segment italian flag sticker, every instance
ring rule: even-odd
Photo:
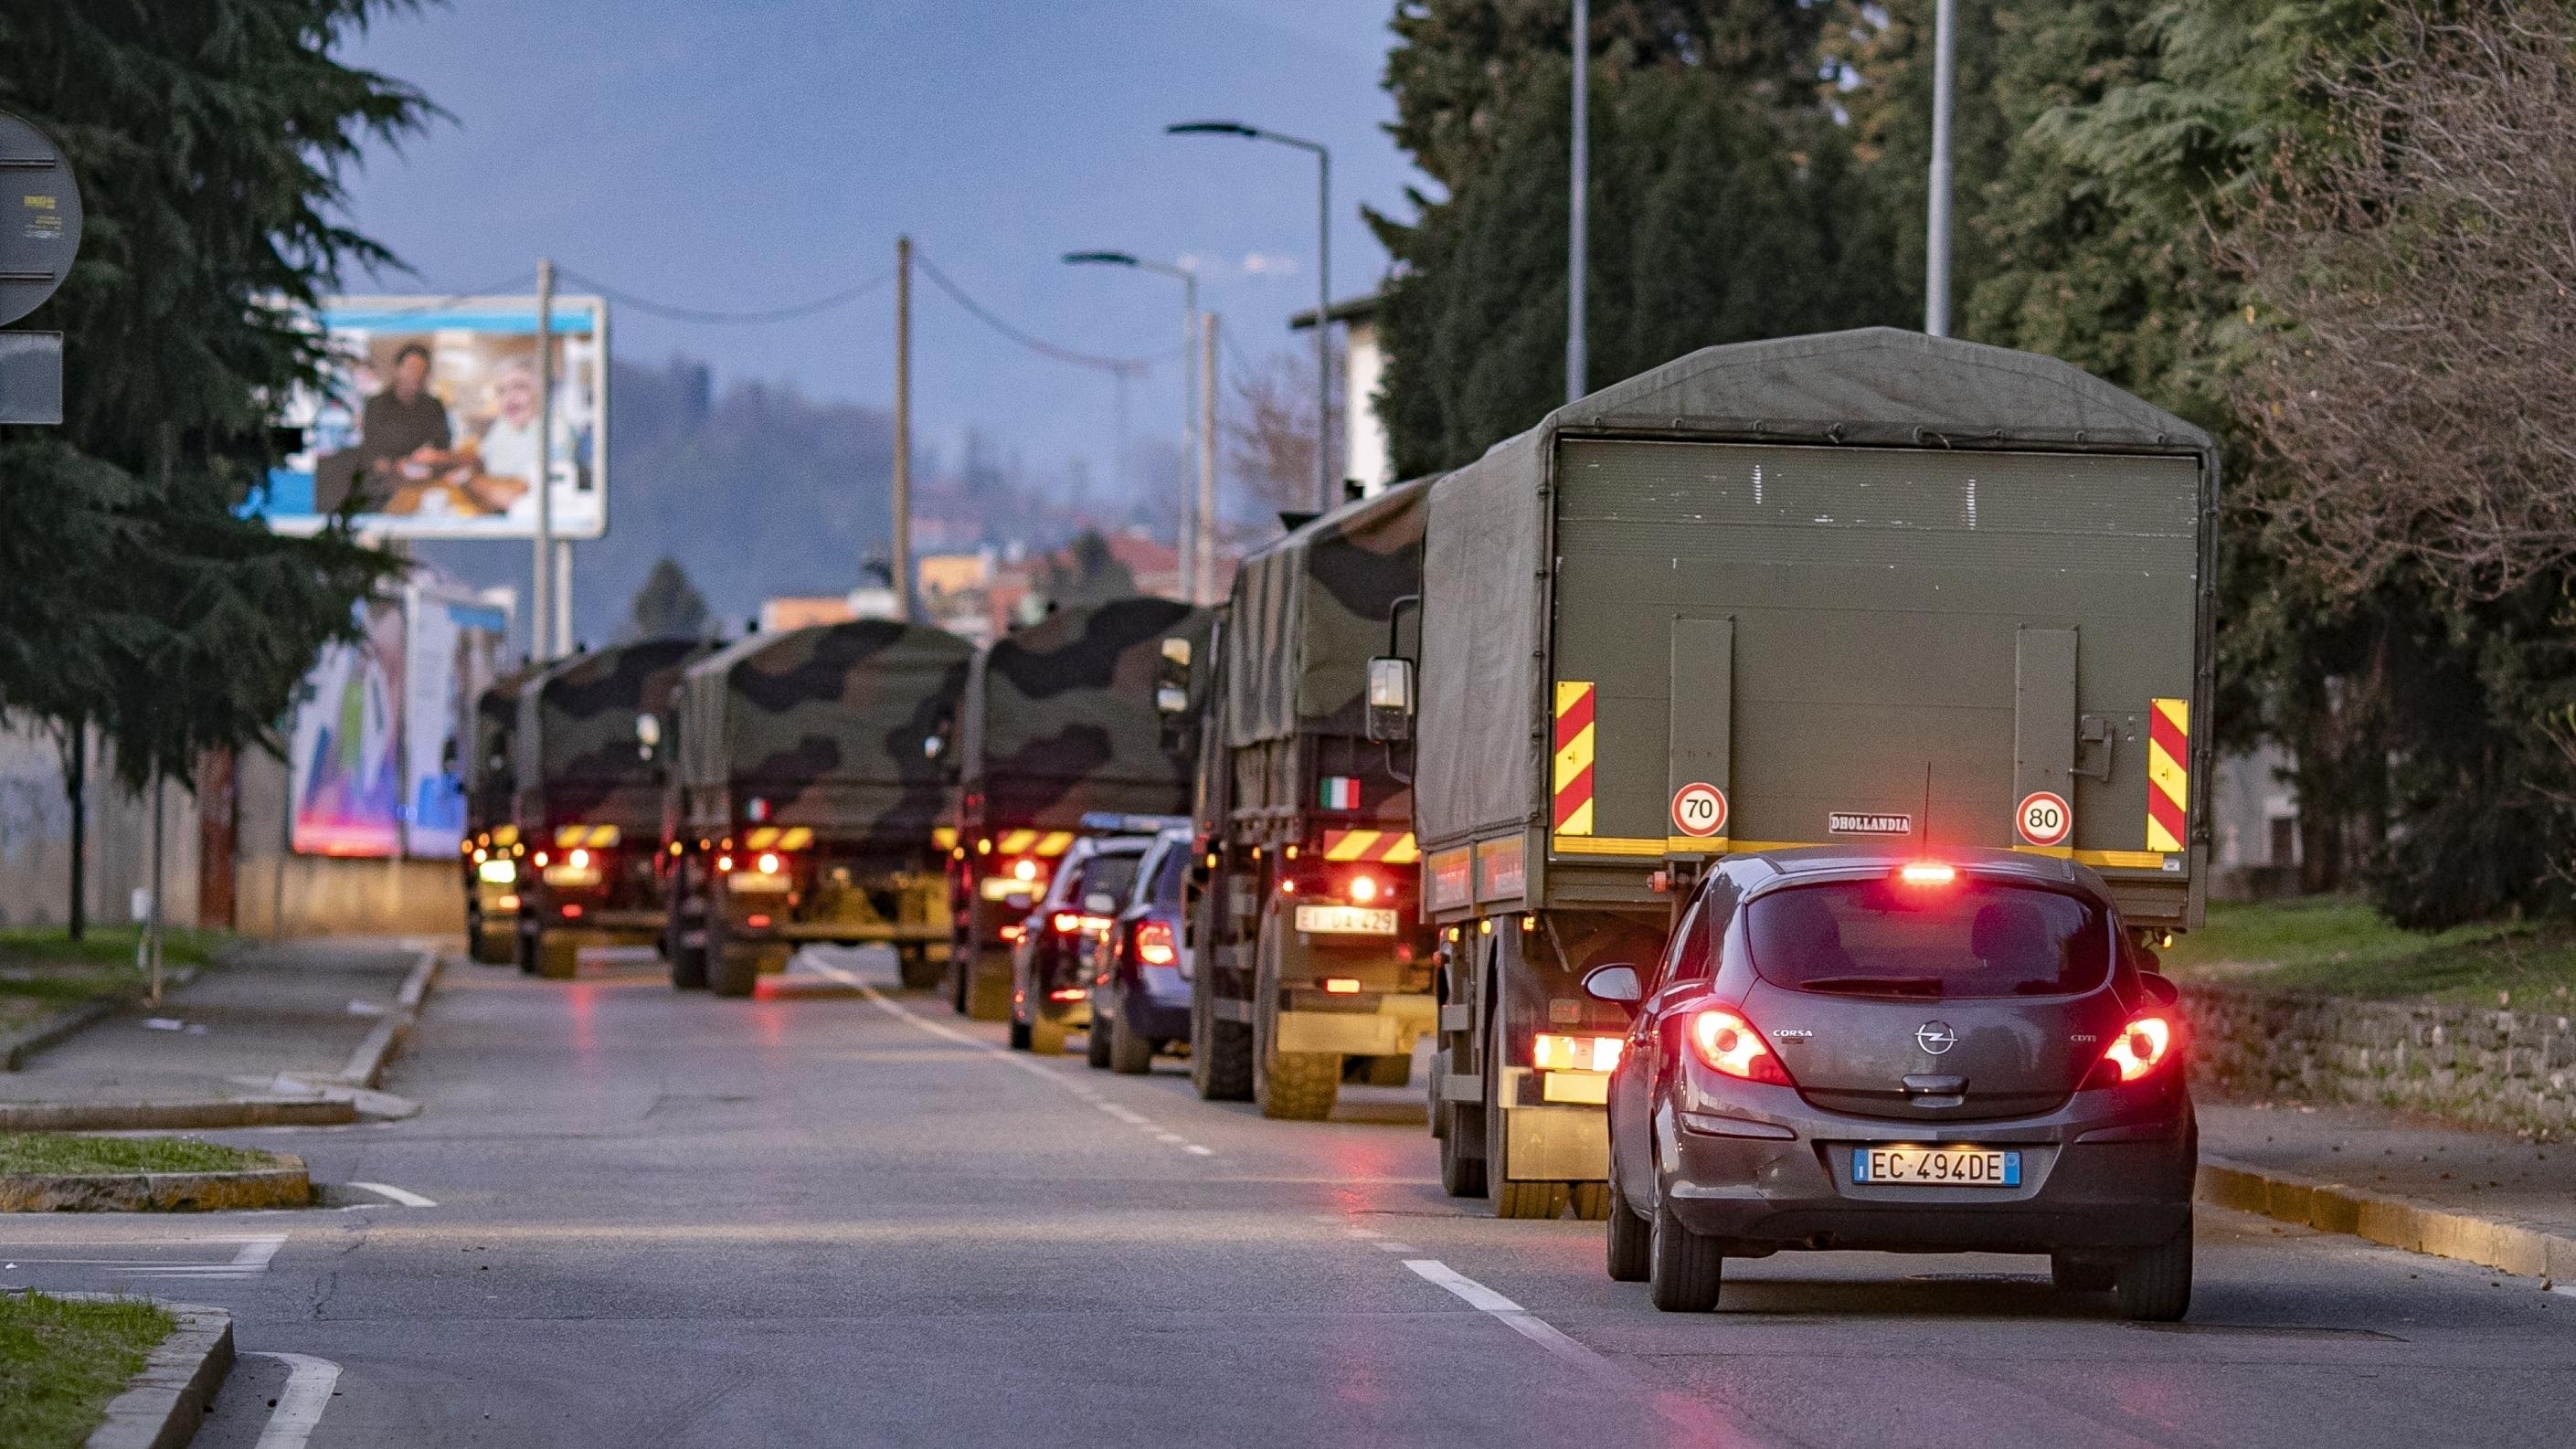
[[[1360,809],[1359,782],[1355,777],[1330,776],[1322,778],[1320,785],[1321,809],[1350,811]]]

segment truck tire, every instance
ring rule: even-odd
[[[1438,1134],[1442,1187],[1449,1196],[1465,1198],[1484,1196],[1487,1166],[1484,1154],[1484,1118],[1482,1106],[1442,1102],[1434,1110],[1447,1121],[1446,1129]]]
[[[976,934],[969,925],[955,932],[945,975],[947,990],[953,1012],[961,1017],[967,1014],[972,962],[979,950]]]
[[[1339,1053],[1281,1052],[1276,1045],[1279,1018],[1278,949],[1279,924],[1276,910],[1265,910],[1256,963],[1254,1016],[1253,1097],[1263,1116],[1275,1120],[1319,1121],[1328,1118],[1337,1099],[1342,1065]]]
[[[532,976],[537,975],[541,933],[524,908],[515,932],[514,960],[518,970],[523,974]]]
[[[1648,1221],[1633,1208],[1617,1184],[1614,1167],[1612,1180],[1602,1185],[1607,1199],[1606,1266],[1609,1278],[1618,1282],[1648,1281],[1651,1269],[1652,1229]]]
[[[1402,1088],[1410,1083],[1412,1060],[1410,1054],[1389,1054],[1355,1059],[1361,1063],[1359,1079],[1365,1085],[1382,1088]]]
[[[669,977],[674,988],[682,991],[707,989],[709,985],[706,954],[703,947],[691,947],[669,941],[665,952],[669,965]]]
[[[1193,984],[1192,1011],[1191,1078],[1199,1098],[1210,1101],[1245,1101],[1252,1097],[1252,1036],[1246,1024],[1217,1019],[1214,1014],[1212,967]]]
[[[1015,1017],[1009,1024],[1008,1035],[1008,1045],[1011,1050],[1025,1052],[1032,1050],[1032,1029],[1029,1023]]]
[[[1576,1181],[1569,1184],[1568,1195],[1569,1205],[1575,1217],[1583,1221],[1604,1221],[1610,1218],[1610,1190],[1607,1181]]]
[[[1503,1014],[1498,983],[1489,983],[1489,1004],[1483,1074],[1485,1100],[1482,1108],[1486,1191],[1499,1219],[1552,1220],[1562,1216],[1568,1200],[1568,1184],[1561,1181],[1515,1180],[1509,1176],[1508,1113],[1502,1100],[1505,1062]]]
[[[1086,1065],[1094,1070],[1108,1070],[1111,1065],[1112,1049],[1112,1026],[1103,1016],[1096,1003],[1086,1033]]]
[[[1030,1050],[1035,1054],[1043,1056],[1060,1056],[1064,1053],[1067,1034],[1066,1026],[1061,1019],[1052,1019],[1041,1014],[1033,1017],[1030,1023]]]
[[[1106,1034],[1108,1043],[1103,1062],[1114,1074],[1134,1076],[1150,1074],[1155,1052],[1155,1041],[1136,1030],[1122,1009],[1110,1013],[1110,1021],[1104,1025],[1100,1012],[1095,1011],[1092,1030],[1095,1037]]]
[[[744,946],[731,940],[720,911],[709,909],[704,949],[709,989],[717,997],[742,998],[752,994],[757,980],[757,958]]]
[[[909,944],[897,947],[899,978],[904,987],[911,990],[931,990],[940,985],[943,978],[944,964],[931,959],[928,947],[922,944]]]
[[[1694,1233],[1678,1220],[1661,1196],[1651,1225],[1648,1280],[1652,1305],[1664,1312],[1708,1312],[1716,1307],[1722,1288],[1724,1260],[1717,1240]]]
[[[2116,1270],[2117,1303],[2124,1319],[2146,1322],[2172,1322],[2182,1320],[2189,1308],[2193,1277],[2192,1234],[2188,1221],[2182,1231],[2171,1241],[2133,1256],[2119,1264]]]

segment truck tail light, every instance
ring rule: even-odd
[[[1361,982],[1356,978],[1337,978],[1326,978],[1322,983],[1324,992],[1329,994],[1350,995],[1360,994]]]
[[[1072,912],[1055,912],[1051,918],[1051,924],[1056,933],[1063,935],[1072,935],[1081,930],[1084,918],[1081,914]]]
[[[560,907],[562,916],[567,919],[578,919],[584,914],[584,907],[577,903],[565,903]]]
[[[1745,1016],[1724,1008],[1707,1008],[1694,1013],[1689,1021],[1689,1040],[1703,1061],[1722,1074],[1747,1081],[1786,1086],[1795,1085],[1784,1065]]]
[[[1348,898],[1356,904],[1367,905],[1373,902],[1385,889],[1377,877],[1366,872],[1354,873],[1347,886]]]
[[[781,857],[774,852],[763,852],[757,858],[755,864],[757,870],[762,874],[775,875],[781,872],[783,863]]]
[[[716,870],[720,873],[731,873],[734,863],[731,854],[720,854],[716,860]]]
[[[1065,1003],[1080,1001],[1086,998],[1088,992],[1082,987],[1061,987],[1050,990],[1047,995],[1050,1001]]]
[[[1023,927],[1016,923],[1007,923],[999,927],[998,934],[1003,941],[1016,942],[1022,939],[1025,933]]]
[[[2171,1053],[2175,1033],[2171,1022],[2159,1015],[2145,1014],[2132,1018],[2106,1050],[2085,1084],[2088,1088],[2113,1086],[2138,1080],[2156,1069]]]
[[[1620,1037],[1539,1033],[1533,1037],[1533,1065],[1542,1070],[1608,1072],[1615,1069],[1626,1044]]]
[[[591,862],[590,852],[583,848],[574,848],[568,853],[567,862],[575,870],[587,868]]]
[[[1178,954],[1174,931],[1169,924],[1161,921],[1147,920],[1139,924],[1135,938],[1135,947],[1138,958],[1145,964],[1163,966],[1175,964]]]
[[[1039,875],[1039,866],[1036,860],[1028,858],[1020,858],[1011,863],[1009,873],[1013,878],[1022,882],[1035,882]]]
[[[754,913],[746,916],[746,924],[750,929],[761,930],[769,928],[772,923],[772,917],[764,913]]]

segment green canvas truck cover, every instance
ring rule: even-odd
[[[961,716],[959,770],[965,823],[984,828],[1027,827],[1072,831],[1091,810],[1181,815],[1190,808],[1198,728],[1169,728],[1154,704],[1166,638],[1190,641],[1194,659],[1205,658],[1213,612],[1161,597],[1133,597],[1059,609],[1039,622],[996,641],[977,656],[969,674]]]
[[[2183,851],[2147,852],[2151,742],[2160,713],[2207,711],[2215,445],[2192,425],[2056,360],[1889,328],[1707,348],[1567,405],[1431,487],[1416,783],[1417,825],[1427,851],[1516,831],[1558,857],[1665,854],[1683,784],[1702,776],[1733,798],[1723,849],[1841,839],[1829,821],[1928,832],[1931,840],[2009,844],[2018,790],[2044,776],[2075,805],[2074,850],[2184,877]],[[1568,783],[1554,779],[1562,742],[1594,816],[1567,830]],[[2209,736],[2203,720],[2169,722],[2201,759]],[[1583,717],[1555,718],[1559,686],[1572,688]],[[1589,725],[1588,739],[1558,741],[1560,723]]]
[[[1226,743],[1236,748],[1303,734],[1360,735],[1364,732],[1367,662],[1388,650],[1388,616],[1397,599],[1420,593],[1428,481],[1400,484],[1311,520],[1242,562],[1227,608],[1223,648]]]
[[[519,717],[519,701],[525,686],[542,672],[540,666],[523,665],[494,681],[476,700],[471,749],[462,764],[467,780],[468,829],[482,829],[510,818],[514,802],[512,739]]]
[[[666,716],[686,665],[710,647],[704,640],[668,639],[638,642],[580,654],[551,665],[524,686],[519,700],[520,718],[513,745],[518,821],[526,830],[571,823],[616,825],[632,839],[652,839],[662,824],[665,792],[659,765],[644,756],[637,733],[637,715]]]
[[[687,828],[718,832],[744,821],[810,826],[823,838],[910,845],[928,841],[947,801],[944,763],[924,748],[933,737],[952,747],[957,708],[975,650],[971,644],[939,629],[884,620],[864,620],[747,636],[688,667],[682,688],[678,767]]]

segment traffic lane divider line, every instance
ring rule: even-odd
[[[437,1207],[437,1203],[426,1196],[397,1187],[381,1183],[353,1181],[346,1185],[379,1195],[398,1205],[415,1208]]]
[[[280,1352],[263,1352],[250,1355],[284,1362],[290,1373],[254,1449],[303,1449],[328,1406],[342,1369],[337,1363],[309,1355]]]
[[[920,1016],[846,968],[807,959],[808,968],[854,988],[861,997],[891,1017],[941,1039],[969,1047],[1029,1073],[1088,1102],[1114,1118],[1160,1139],[1177,1142],[1188,1154],[1213,1157],[1213,1149],[1179,1137],[1131,1108],[1105,1099],[1086,1083],[1054,1071],[1035,1058],[1021,1056],[974,1036]]]

